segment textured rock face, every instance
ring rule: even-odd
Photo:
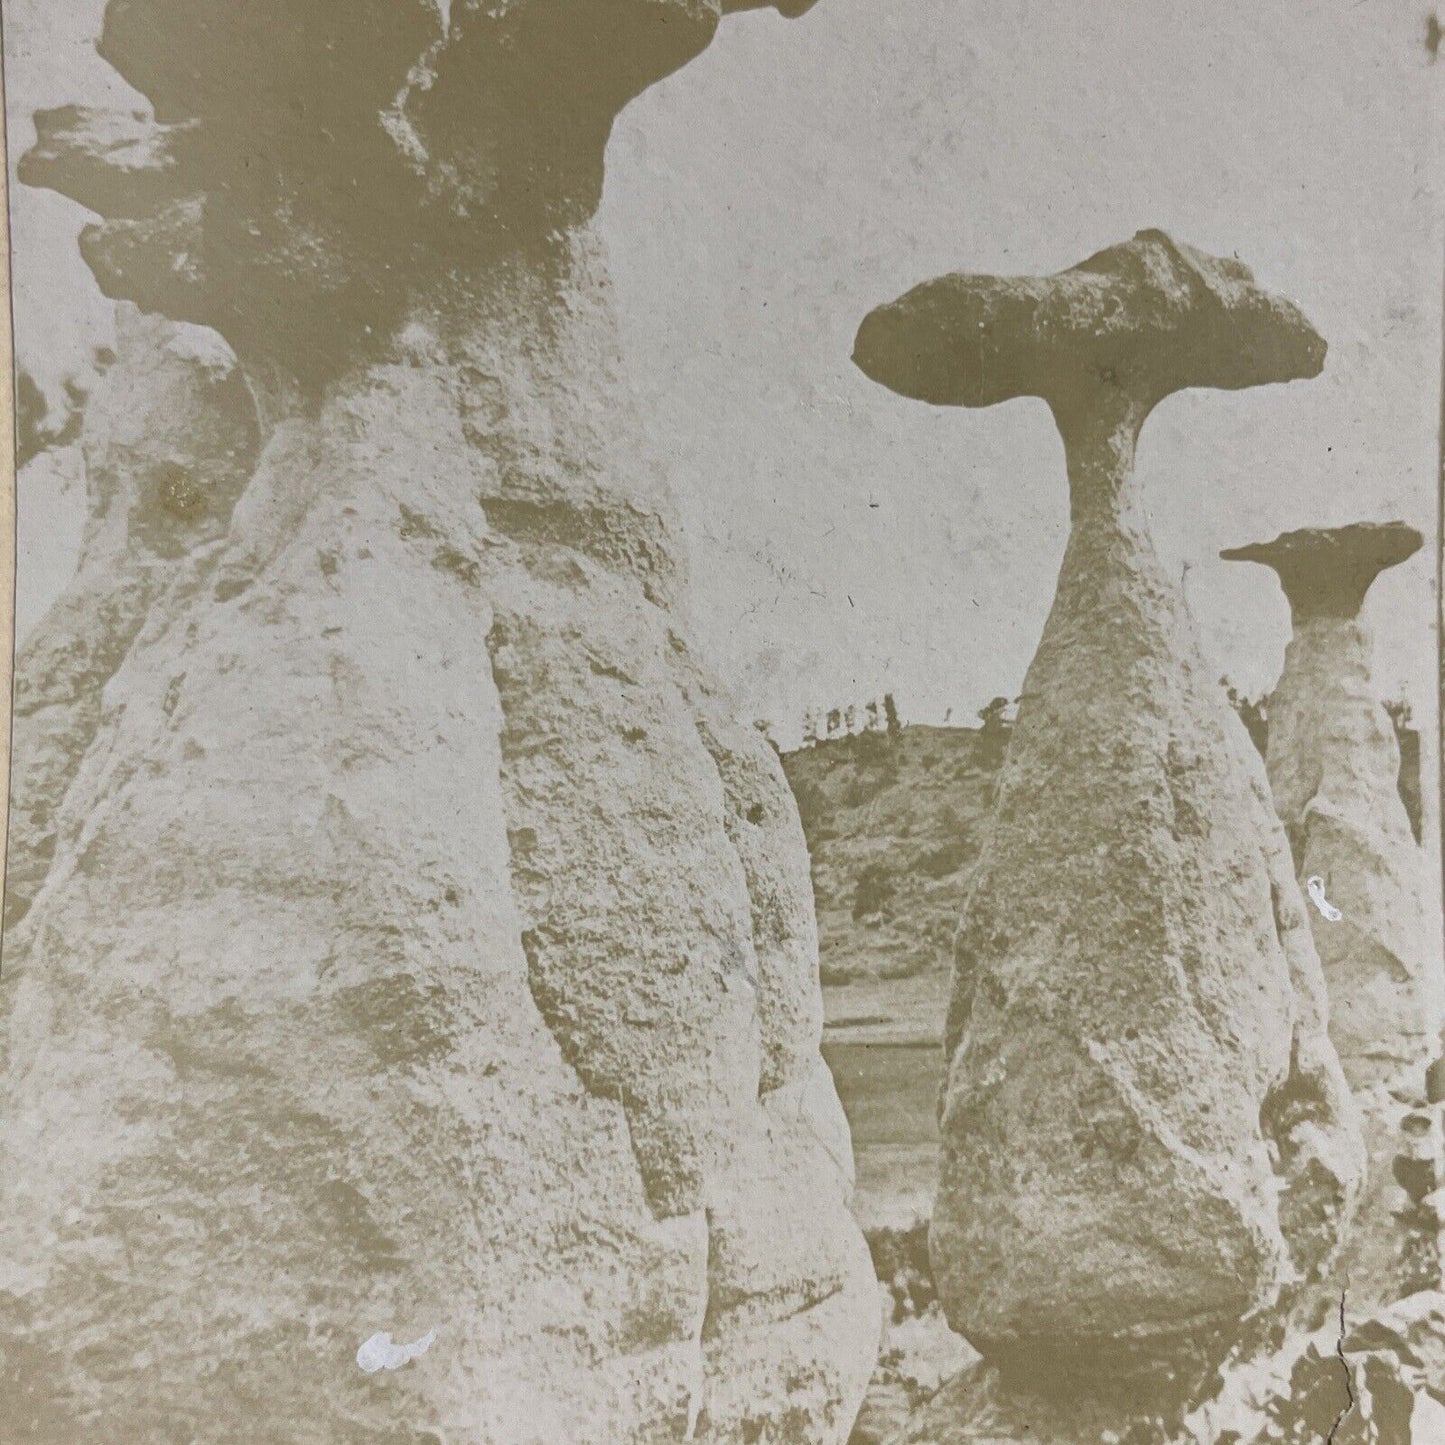
[[[224,536],[232,508],[257,458],[258,431],[254,405],[233,357],[214,335],[121,308],[118,317],[118,355],[88,407],[81,438],[87,481],[88,524],[75,580],[37,627],[17,661],[11,791],[12,819],[7,856],[5,926],[18,925],[44,878],[55,849],[55,812],[100,724],[105,685],[123,660],[154,601],[163,594],[180,556],[215,544]]]
[[[1048,282],[959,277],[931,283],[870,317],[859,332],[859,365],[906,394],[972,406],[1027,391],[1050,400],[1068,455],[1073,523],[1053,609],[1025,684],[990,836],[958,932],[942,1117],[944,1148],[932,1236],[933,1271],[952,1324],[989,1358],[1025,1373],[1074,1374],[1088,1390],[1229,1334],[1242,1316],[1328,1263],[1362,1169],[1356,1114],[1325,1028],[1323,984],[1281,829],[1270,813],[1261,763],[1200,663],[1191,618],[1156,558],[1131,466],[1138,432],[1158,396],[1180,384],[1241,385],[1317,372],[1324,346],[1292,307],[1256,290],[1247,271],[1146,234]],[[1004,370],[1003,382],[974,364],[978,353]]]
[[[1185,1415],[1162,1416],[1119,1408],[1118,1403],[1081,1401],[1013,1388],[995,1369],[983,1364],[963,1371],[916,1412],[892,1439],[893,1445],[1093,1445],[1110,1440],[1135,1445],[1408,1445],[1433,1445],[1445,1432],[1445,1295],[1426,1291],[1364,1316],[1356,1312],[1313,1334],[1292,1336],[1277,1351],[1230,1364],[1210,1401]]]
[[[1291,602],[1294,625],[1282,675],[1269,701],[1268,773],[1277,810],[1286,827],[1300,880],[1319,878],[1338,919],[1310,909],[1310,921],[1329,991],[1331,1036],[1368,1120],[1371,1176],[1349,1261],[1361,1299],[1388,1300],[1440,1284],[1439,1224],[1420,1201],[1440,1183],[1438,1110],[1426,1107],[1425,1070],[1438,1051],[1442,1017],[1440,951],[1426,924],[1427,867],[1398,792],[1399,744],[1371,677],[1372,638],[1356,615],[1375,576],[1417,552],[1421,535],[1400,523],[1287,533],[1273,543],[1230,550],[1224,556],[1274,566]],[[1436,1155],[1426,1187],[1405,1188],[1396,1161],[1412,1182]]]
[[[987,1355],[1045,1338],[1065,1353],[1099,1340],[1150,1348],[1149,1338],[1226,1326],[1263,1302],[1295,1270],[1308,1274],[1328,1257],[1358,1163],[1344,1125],[1352,1116],[1324,1030],[1317,966],[1285,848],[1247,754],[1196,655],[1190,622],[1151,550],[1138,512],[1120,527],[1076,524],[1060,577],[1058,598],[1025,686],[992,834],[960,925],[949,1031],[944,1163],[934,1221],[935,1268],[958,1325]],[[1057,1110],[1039,1110],[1038,1097],[1058,1099]]]
[[[263,450],[219,540],[185,548],[107,689],[97,732],[58,813],[50,872],[6,955],[5,1161],[0,1161],[0,1406],[15,1440],[231,1440],[240,1419],[254,1441],[845,1440],[878,1347],[876,1287],[866,1246],[845,1208],[852,1167],[847,1129],[818,1049],[821,1020],[806,849],[777,757],[729,708],[692,659],[671,610],[684,582],[665,495],[637,447],[599,247],[563,189],[574,223],[559,234],[512,208],[511,244],[458,258],[420,224],[411,261],[375,301],[399,314],[365,341],[324,331],[303,373],[255,312],[229,334],[265,404]],[[344,34],[324,4],[264,39],[262,8],[113,2],[105,44],[170,118],[233,127],[241,52],[261,60],[259,92],[336,106],[410,74],[385,47],[428,6],[355,6]],[[214,322],[233,280],[305,331],[310,278],[352,264],[357,249],[325,238],[305,257],[208,230],[202,256],[213,277],[119,266],[113,284],[199,295]],[[471,31],[514,16],[528,45],[558,45],[563,6],[452,6],[452,42],[424,63],[461,66]],[[586,16],[656,18],[705,44],[716,6],[597,3]],[[435,1343],[403,1369],[366,1373],[355,1350],[378,1330],[408,1342],[436,1329]],[[144,16],[180,25],[175,50],[146,58]],[[323,168],[296,132],[282,132],[277,165]],[[88,174],[89,141],[47,160],[52,178]],[[634,48],[604,88],[625,98],[661,68],[633,74]],[[205,187],[207,226],[240,201]],[[289,70],[298,35],[318,74]]]
[[[1338,919],[1312,909],[1311,924],[1329,990],[1331,1034],[1363,1112],[1372,1167],[1346,1260],[1360,1302],[1392,1301],[1413,1290],[1438,1287],[1441,1279],[1441,1223],[1426,1200],[1445,1179],[1442,1175],[1439,1106],[1427,1103],[1424,1069],[1438,1051],[1440,1026],[1439,951],[1426,927],[1427,868],[1395,786],[1399,754],[1394,731],[1369,677],[1370,640],[1357,619],[1318,617],[1297,621],[1281,678],[1270,700],[1269,770],[1278,809],[1291,837],[1300,879],[1320,878]]]

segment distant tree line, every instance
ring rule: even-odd
[[[890,691],[877,699],[870,700],[861,707],[851,704],[826,710],[810,709],[805,712],[803,723],[803,747],[811,747],[820,742],[866,734],[883,734],[896,737],[902,727],[894,696]]]
[[[903,730],[894,695],[890,692],[860,705],[850,704],[825,710],[811,709],[805,712],[802,731],[804,748],[839,739],[879,734],[894,738]],[[985,737],[1005,745],[1016,715],[1019,699],[996,695],[976,714]],[[950,724],[954,712],[950,708],[945,717],[945,726]]]

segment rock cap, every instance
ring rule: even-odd
[[[923,284],[867,315],[857,335],[853,361],[875,381],[902,395],[937,405],[985,407],[1020,396],[1038,396],[1054,404],[1098,388],[1117,385],[1150,406],[1176,390],[1192,387],[1231,389],[1316,376],[1323,365],[1327,345],[1294,304],[1256,285],[1251,271],[1238,260],[1216,257],[1175,241],[1161,230],[1144,230],[1064,271],[1043,277],[951,274]]]
[[[150,102],[151,114],[64,107],[36,115],[37,143],[19,162],[22,181],[63,193],[100,214],[82,234],[82,253],[106,296],[222,332],[254,374],[257,361],[320,387],[369,343],[394,331],[407,284],[426,276],[439,286],[520,253],[534,270],[564,252],[558,237],[590,220],[601,198],[606,147],[615,117],[632,99],[706,50],[722,17],[772,0],[230,0],[107,0],[99,54]],[[813,0],[776,0],[775,8],[791,18],[809,9]]]
[[[1272,541],[1224,549],[1219,554],[1222,560],[1255,562],[1275,569],[1296,619],[1323,616],[1350,618],[1356,616],[1372,583],[1381,572],[1406,561],[1424,545],[1421,532],[1399,520],[1386,522],[1359,522],[1334,528],[1306,528],[1285,532]]]

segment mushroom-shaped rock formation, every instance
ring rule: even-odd
[[[1073,447],[1117,428],[1122,418],[1139,424],[1163,397],[1188,387],[1235,389],[1317,375],[1323,366],[1326,345],[1293,304],[1256,286],[1248,267],[1175,242],[1161,231],[1146,231],[1053,277],[946,276],[920,286],[868,315],[858,333],[854,360],[868,376],[900,394],[937,405],[985,407],[1023,395],[1049,402],[1069,447],[1073,493],[1079,501]]]
[[[1285,533],[1268,543],[1256,543],[1221,551],[1223,560],[1255,562],[1275,570],[1289,604],[1296,629],[1326,619],[1355,622],[1369,589],[1380,573],[1406,562],[1420,550],[1424,540],[1417,530],[1402,522],[1359,523],[1333,528],[1308,528]]]
[[[1292,609],[1293,627],[1283,672],[1268,702],[1267,771],[1301,879],[1319,878],[1338,917],[1308,910],[1329,993],[1330,1033],[1366,1116],[1372,1166],[1369,1186],[1351,1248],[1352,1278],[1359,1300],[1391,1300],[1440,1283],[1439,1226],[1421,1200],[1443,1181],[1437,1176],[1411,1193],[1397,1176],[1396,1159],[1414,1160],[1404,1172],[1412,1181],[1424,1165],[1419,1150],[1440,1131],[1426,1097],[1425,1070],[1437,1051],[1443,1008],[1440,947],[1427,921],[1428,870],[1398,790],[1399,754],[1396,733],[1371,678],[1372,638],[1357,614],[1376,575],[1412,557],[1423,544],[1419,531],[1400,522],[1290,531],[1272,542],[1225,550],[1221,557],[1271,566],[1278,575]]]
[[[930,1238],[935,1277],[951,1323],[995,1363],[1093,1387],[1193,1349],[1221,1348],[1242,1316],[1272,1300],[1283,1283],[1322,1270],[1335,1247],[1363,1166],[1357,1117],[1325,1027],[1322,981],[1281,827],[1270,811],[1262,767],[1202,663],[1183,597],[1158,562],[1134,479],[1136,437],[1151,408],[1172,389],[1193,385],[1237,387],[1317,374],[1325,345],[1293,306],[1257,288],[1247,270],[1146,232],[1053,278],[952,277],[927,283],[867,317],[854,357],[868,375],[904,394],[942,404],[985,405],[1023,394],[1048,400],[1065,443],[1074,519],[1052,610],[1026,679],[990,835],[959,927],[946,1045],[942,1167]]]
[[[38,145],[20,162],[22,180],[62,191],[105,217],[82,236],[82,248],[104,290],[168,315],[217,327],[248,363],[265,356],[286,378],[316,387],[392,334],[414,288],[428,276],[441,287],[520,252],[539,265],[559,234],[591,218],[601,194],[604,151],[615,116],[628,101],[705,50],[724,11],[759,6],[715,0],[258,0],[109,0],[100,47],[102,55],[153,103],[154,116],[128,116],[69,107],[37,115]],[[779,7],[798,15],[812,2]]]
[[[44,119],[27,178],[63,187],[104,213],[85,249],[107,289],[174,318],[211,323],[231,342],[261,411],[261,455],[219,534],[196,536],[106,686],[96,732],[55,815],[53,858],[7,948],[0,1000],[4,1061],[0,1171],[0,1411],[10,1440],[233,1440],[386,1440],[549,1441],[846,1439],[878,1347],[877,1282],[848,1208],[848,1133],[822,1057],[815,931],[805,841],[776,755],[700,671],[672,609],[684,577],[664,487],[637,440],[600,241],[589,226],[611,116],[628,98],[705,47],[721,10],[713,0],[452,0],[448,18],[433,0],[111,0],[102,49],[156,107],[139,127],[73,112]],[[378,1331],[411,1341],[437,1331],[430,1349],[400,1370],[366,1373],[355,1351]]]

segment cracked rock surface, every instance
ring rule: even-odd
[[[1217,1396],[1190,1416],[1178,1435],[1182,1445],[1213,1445],[1220,1440],[1249,1445],[1425,1445],[1445,1437],[1445,1296],[1436,1291],[1420,1291],[1386,1306],[1358,1309],[1351,1290],[1341,1295],[1327,1325],[1313,1334],[1292,1336],[1278,1351],[1228,1368]]]
[[[1431,949],[1423,914],[1426,866],[1395,783],[1399,769],[1398,742],[1372,679],[1372,637],[1358,615],[1368,587],[1381,570],[1409,558],[1421,546],[1420,534],[1400,523],[1300,531],[1266,545],[1229,550],[1225,557],[1275,566],[1291,603],[1294,627],[1281,676],[1269,700],[1268,773],[1279,813],[1291,840],[1300,878],[1321,877],[1331,903],[1345,916],[1335,924],[1315,911],[1310,918],[1331,995],[1331,1032],[1351,1083],[1363,1089],[1425,1068],[1438,1048],[1442,987],[1437,948]]]
[[[17,659],[11,781],[12,816],[6,864],[5,927],[18,926],[46,875],[55,847],[55,812],[101,724],[104,691],[140,631],[151,604],[163,594],[181,557],[219,542],[256,459],[259,440],[254,403],[232,355],[214,334],[148,317],[125,305],[118,309],[118,353],[88,406],[80,437],[86,479],[88,520],[75,578],[28,638]]]

